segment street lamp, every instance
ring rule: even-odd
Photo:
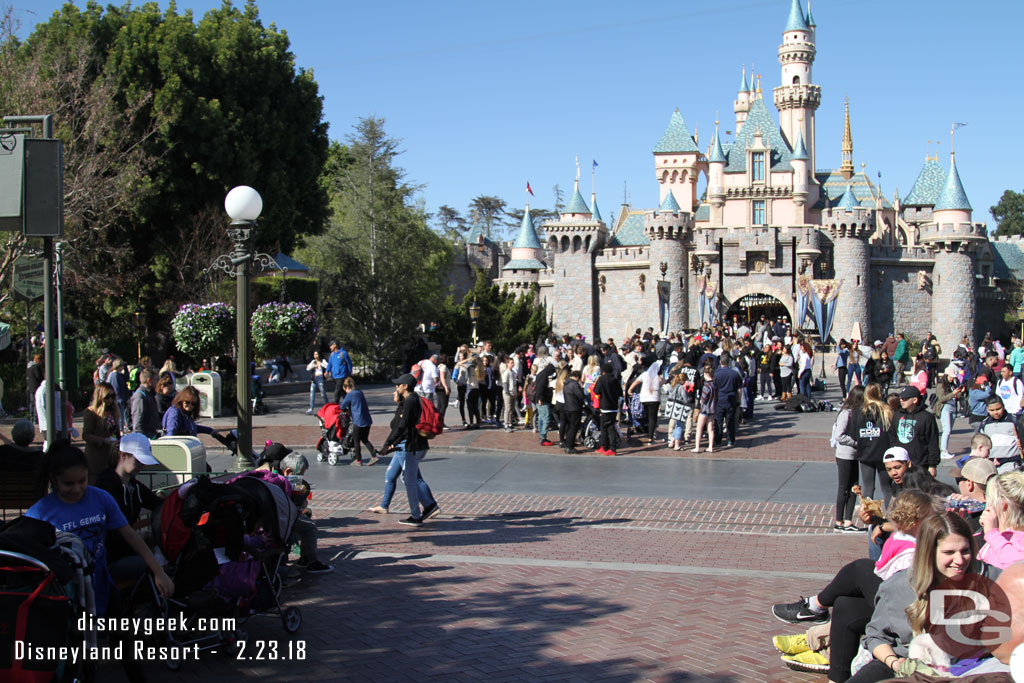
[[[137,339],[137,359],[141,361],[141,338],[145,325],[144,312],[141,307],[136,309],[133,315],[134,317],[134,327],[136,331]]]
[[[480,313],[480,308],[474,299],[473,303],[469,307],[469,314],[473,324],[473,343],[475,347],[478,344],[477,329],[477,324]]]
[[[250,348],[249,329],[250,307],[250,282],[254,225],[262,210],[263,204],[262,199],[257,191],[247,186],[238,186],[229,191],[224,202],[226,212],[232,221],[228,234],[234,246],[229,261],[234,265],[237,285],[236,312],[236,343],[237,349],[236,372],[236,396],[237,436],[235,470],[249,469],[254,466],[251,458],[252,446],[252,406],[250,400]]]

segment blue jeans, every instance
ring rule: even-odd
[[[853,381],[853,378],[856,377],[858,383],[863,383],[862,374],[862,366],[857,363],[850,363],[848,367],[847,381],[846,392],[848,393]]]
[[[425,451],[410,452],[405,450],[405,442],[401,442],[392,453],[391,461],[385,475],[385,488],[381,503],[381,507],[388,509],[396,489],[396,483],[400,474],[403,478],[409,502],[411,516],[417,518],[421,517],[420,502],[429,507],[436,503],[431,491],[419,471],[419,461],[425,456]]]
[[[811,400],[811,394],[812,370],[804,370],[800,373],[799,380],[799,393]]]
[[[327,403],[327,397],[325,391],[325,386],[323,377],[313,377],[311,380],[310,389],[309,410],[314,411],[314,400],[315,394],[318,390],[324,403]]]
[[[948,443],[956,416],[955,402],[951,401],[943,405],[940,414],[940,451],[944,453],[948,452]]]
[[[537,404],[537,416],[538,432],[540,440],[544,441],[549,430],[550,418],[550,404]]]

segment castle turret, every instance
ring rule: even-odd
[[[697,182],[701,171],[707,172],[707,162],[701,153],[680,112],[677,108],[672,115],[668,127],[654,150],[656,177],[660,185],[659,202],[664,200],[671,189],[683,211],[692,213],[697,203]]]
[[[794,147],[799,128],[806,145],[811,164],[810,168],[815,169],[815,113],[821,102],[821,88],[813,84],[812,67],[816,53],[813,30],[803,12],[799,0],[792,0],[791,9],[785,29],[783,43],[778,49],[778,56],[781,67],[781,84],[774,89],[774,101],[780,115],[780,127],[790,147]]]
[[[962,336],[967,335],[973,342],[977,317],[976,303],[977,289],[974,260],[978,247],[987,240],[984,224],[971,222],[972,208],[965,192],[955,164],[955,155],[951,154],[951,166],[933,209],[934,222],[921,227],[920,242],[932,249],[934,254],[932,310],[932,331],[936,336],[944,353],[951,355]]]
[[[862,207],[849,184],[845,192],[837,205],[822,211],[822,228],[830,234],[833,244],[835,278],[841,282],[832,334],[835,339],[851,337],[855,322],[859,323],[862,340],[870,342],[872,331],[870,284],[870,251],[869,240],[875,229],[875,209]]]
[[[796,143],[791,158],[791,165],[793,169],[793,193],[794,203],[796,208],[794,218],[797,223],[806,223],[806,208],[809,192],[808,188],[809,182],[808,164],[809,158],[803,139],[802,133],[798,130]]]
[[[588,206],[581,194],[577,179],[571,199],[562,210],[559,220],[545,222],[546,245],[552,256],[550,269],[553,291],[560,293],[556,303],[549,302],[549,311],[555,331],[569,334],[582,333],[589,339],[597,339],[600,331],[597,277],[595,266],[595,254],[605,245],[609,231],[597,212],[596,197],[593,206]]]
[[[652,320],[661,332],[678,331],[689,326],[687,287],[688,263],[686,244],[692,234],[694,219],[693,213],[682,211],[671,191],[665,198],[657,211],[646,212],[644,219],[644,231],[650,243],[650,273],[647,277],[656,281],[654,296],[649,297],[652,307],[648,314],[648,320]]]
[[[710,225],[715,226],[723,226],[723,210],[725,202],[724,175],[725,166],[728,160],[721,145],[718,129],[718,123],[716,120],[716,127],[708,159],[709,171],[707,195],[710,206]]]
[[[527,202],[518,236],[511,249],[510,259],[502,269],[502,282],[521,295],[529,291],[539,280],[539,272],[547,266],[542,262],[543,250],[536,233],[530,212],[530,207]]]
[[[734,110],[736,117],[736,133],[740,131],[747,117],[750,107],[751,90],[753,90],[753,83],[754,79],[752,73],[751,84],[748,86],[746,78],[745,66],[744,65],[741,77],[741,83],[737,94],[737,98],[734,102]]]

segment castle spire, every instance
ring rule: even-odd
[[[532,220],[529,203],[527,201],[519,233],[514,244],[514,248],[542,249]]]
[[[741,83],[738,92],[743,93],[750,91],[746,80],[746,74],[745,65],[743,65],[741,76]]]
[[[802,127],[797,127],[797,138],[791,158],[794,160],[808,160],[809,158],[802,134]]]
[[[951,153],[951,165],[943,187],[936,201],[933,211],[955,210],[972,211],[971,205],[967,197],[955,164],[955,153]]]
[[[716,121],[716,126],[708,161],[711,163],[724,163],[728,161],[721,144],[718,129],[718,121]]]
[[[844,131],[842,143],[842,162],[840,172],[843,177],[848,180],[854,175],[854,169],[852,160],[853,146],[851,129],[849,111],[849,98],[847,97],[845,103],[845,108]]]
[[[806,17],[808,26],[813,29],[817,26],[813,18],[811,10],[811,4],[810,0],[807,0],[807,13]]]
[[[591,210],[592,218],[597,221],[604,221],[599,211],[596,199],[596,192],[592,192],[591,207],[590,205]]]
[[[808,31],[809,27],[800,4],[800,0],[792,0],[790,13],[786,25],[785,31]]]

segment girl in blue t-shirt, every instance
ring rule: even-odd
[[[142,558],[153,573],[157,589],[165,596],[173,595],[174,585],[141,537],[128,523],[113,497],[104,490],[88,485],[88,464],[83,452],[66,441],[59,441],[52,446],[45,456],[42,471],[53,491],[37,502],[26,512],[26,516],[49,522],[58,531],[70,532],[78,536],[91,553],[95,567],[93,574],[97,614],[106,615],[112,582],[107,567],[105,541],[108,532],[117,531],[131,548]]]

